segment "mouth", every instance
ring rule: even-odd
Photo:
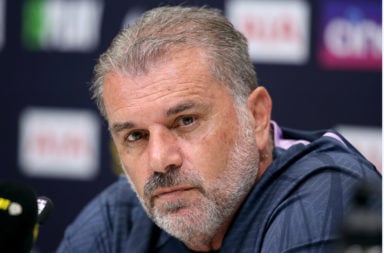
[[[177,186],[179,187],[161,188],[159,189],[154,191],[152,195],[152,198],[155,199],[159,199],[171,201],[183,197],[181,196],[195,189],[193,187],[183,186]]]

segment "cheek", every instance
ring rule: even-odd
[[[196,143],[196,148],[193,149],[193,157],[192,162],[194,163],[194,167],[200,172],[201,176],[207,180],[214,180],[222,171],[226,169],[229,157],[234,145],[235,139],[235,127],[231,129],[218,129],[210,134],[199,140],[201,141]]]
[[[131,159],[124,159],[124,158],[120,156],[124,165],[123,168],[124,172],[129,178],[135,189],[140,196],[143,196],[144,188],[145,183],[146,183],[149,176],[142,168],[143,168],[138,162],[130,160]]]

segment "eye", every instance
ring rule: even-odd
[[[126,141],[129,142],[135,142],[147,137],[147,133],[143,131],[133,131],[129,133],[125,138]]]
[[[192,124],[196,121],[196,117],[194,116],[185,116],[181,117],[177,120],[176,125],[177,126],[188,126]]]

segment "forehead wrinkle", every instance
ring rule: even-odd
[[[178,97],[188,96],[189,97],[194,95],[199,96],[206,93],[207,87],[212,84],[207,85],[203,84],[196,85],[192,82],[186,82],[180,83],[180,82],[173,85],[173,88],[171,84],[156,90],[156,84],[148,86],[143,89],[138,91],[133,97],[132,106],[140,106],[143,104],[139,101],[142,99],[149,99],[150,101],[154,101],[173,96]]]

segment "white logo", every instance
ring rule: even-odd
[[[91,179],[96,175],[99,169],[99,163],[100,123],[96,115],[92,112],[83,110],[43,109],[41,108],[29,108],[22,113],[20,120],[19,164],[24,173],[31,176],[82,179]]]
[[[12,203],[9,205],[8,211],[11,216],[17,216],[21,214],[22,214],[22,206],[18,203],[14,202],[10,202]]]
[[[284,63],[303,64],[309,59],[309,7],[306,2],[298,0],[284,1],[262,1],[232,0],[227,2],[226,9],[226,14],[234,25],[248,40],[251,59],[255,62],[278,63]]]
[[[46,0],[39,3],[38,7],[40,15],[38,20],[40,20],[39,26],[31,26],[25,21],[25,29],[34,30],[25,33],[24,43],[29,48],[48,50],[54,50],[66,52],[71,51],[88,52],[98,47],[102,20],[103,4],[101,1],[93,0],[78,0],[74,1],[54,0]],[[36,6],[25,3],[25,19],[36,19]]]
[[[324,41],[327,48],[329,50],[335,55],[339,57],[358,57],[363,58],[369,55],[378,59],[381,57],[381,45],[382,47],[381,38],[381,26],[372,20],[367,19],[357,23],[353,23],[346,19],[338,18],[331,21],[326,28],[324,32]]]

